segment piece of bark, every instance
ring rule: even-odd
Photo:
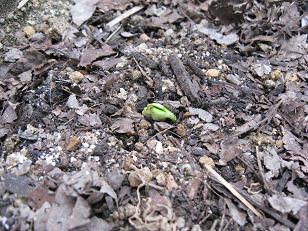
[[[197,91],[192,82],[189,75],[180,59],[178,58],[176,54],[170,54],[168,58],[169,62],[179,84],[184,93],[192,103],[200,103],[201,101]]]
[[[201,68],[198,67],[196,63],[192,61],[187,58],[185,60],[185,64],[187,64],[192,72],[197,76],[203,81],[206,80],[206,76],[201,69]]]
[[[172,74],[173,75],[171,70],[170,67],[170,65],[169,67],[164,59],[161,59],[159,63],[159,66],[164,76],[169,77],[167,78],[172,78]]]

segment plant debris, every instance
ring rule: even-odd
[[[307,140],[308,96],[307,80],[308,76],[307,5],[304,1],[230,1],[216,0],[194,1],[77,0],[73,1],[20,1],[20,8],[5,6],[8,1],[0,0],[0,6],[4,5],[0,19],[0,230],[147,230],[151,231],[200,230],[307,230],[308,201],[308,144]]]

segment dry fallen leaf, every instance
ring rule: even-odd
[[[127,133],[132,134],[134,134],[134,121],[132,119],[128,118],[120,118],[116,120],[110,128],[112,131],[123,134]]]
[[[11,124],[9,123],[11,123],[17,119],[17,115],[13,106],[9,104],[5,110],[4,111],[1,117],[0,118],[0,122],[2,119],[3,123]]]
[[[226,198],[224,198],[225,201],[229,209],[230,214],[232,218],[235,222],[241,226],[243,226],[245,225],[247,221],[246,219],[246,215],[245,213],[240,211],[237,207],[230,199]]]
[[[208,36],[212,39],[217,41],[218,43],[224,45],[228,45],[226,46],[236,43],[239,39],[239,38],[237,34],[233,32],[226,35],[225,35],[218,31],[220,30],[218,28],[214,27],[211,25],[209,25],[208,21],[204,20],[202,20],[200,24],[197,24],[197,30],[202,33],[207,35]]]
[[[80,107],[79,104],[78,100],[77,99],[75,94],[71,94],[68,99],[68,100],[66,104],[70,109],[78,109]]]
[[[275,194],[268,198],[268,200],[269,202],[273,208],[282,213],[288,213],[292,211],[293,214],[296,214],[302,207],[306,206],[307,202],[303,200],[298,199],[280,195],[276,194]]]
[[[70,12],[71,12],[73,22],[78,26],[80,26],[93,15],[94,11],[95,11],[98,0],[74,0],[75,5],[71,6]]]
[[[238,145],[239,139],[236,137],[230,137],[223,139],[220,145],[221,147],[221,151],[219,155],[220,157],[220,161],[219,159],[220,164],[226,164],[230,161],[237,157],[241,152],[241,150],[239,147],[239,143]]]
[[[84,51],[80,59],[80,61],[79,65],[83,67],[85,67],[89,65],[96,60],[102,57],[110,56],[111,55],[116,53],[117,52],[113,51],[112,47],[107,44],[105,44],[100,48],[98,48],[90,47],[85,50]]]
[[[196,115],[202,120],[209,123],[210,122],[212,122],[213,118],[213,116],[208,112],[202,109],[198,108],[189,107],[189,111],[191,115]]]

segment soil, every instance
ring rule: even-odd
[[[307,216],[308,212],[308,143],[307,32],[308,24],[307,5],[301,2],[279,1],[264,2],[212,1],[142,1],[118,0],[42,1],[29,1],[20,9],[8,7],[2,15],[0,35],[0,230],[224,230],[308,230]],[[128,13],[134,11],[113,25],[114,19]]]

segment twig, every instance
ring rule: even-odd
[[[216,229],[216,227],[218,223],[218,219],[215,219],[210,229],[210,231],[215,231]]]
[[[107,43],[112,39],[115,34],[117,34],[122,27],[122,25],[120,25],[114,30],[115,31],[111,33],[105,41],[105,43]]]
[[[113,27],[125,19],[136,13],[144,8],[144,6],[136,6],[134,7],[120,15],[106,24],[106,28],[108,29],[112,29]]]
[[[224,228],[223,231],[227,230],[228,227],[232,221],[232,219],[230,219]]]
[[[175,126],[171,126],[171,127],[165,129],[157,133],[145,141],[144,144],[148,142],[150,140],[157,136],[157,135],[165,133],[165,132],[170,130],[174,128],[175,128]]]
[[[17,9],[21,9],[22,7],[26,5],[29,0],[21,0],[18,5],[17,8]]]
[[[190,78],[189,74],[186,70],[183,64],[176,54],[175,55],[174,53],[169,55],[168,60],[170,64],[174,74],[181,89],[191,102],[198,103],[202,102],[201,101],[200,97],[199,97],[197,89],[194,86]]]
[[[257,145],[256,148],[256,152],[257,162],[259,170],[260,175],[264,184],[265,189],[270,192],[271,190],[267,183],[267,182],[264,176],[264,172],[261,162],[259,151],[259,147]]]
[[[257,210],[253,207],[253,205],[246,200],[241,194],[237,192],[233,186],[229,183],[213,169],[210,165],[206,164],[203,164],[203,165],[206,169],[209,172],[223,185],[238,199],[248,208],[257,216],[262,218],[262,214]]]
[[[218,231],[222,231],[224,223],[226,212],[226,203],[224,199],[224,205],[223,216],[222,216],[220,224],[219,229]]]
[[[275,113],[278,109],[280,106],[282,102],[283,101],[279,101],[272,109],[273,110],[269,110],[265,116],[266,117],[262,120],[258,122],[252,126],[247,128],[248,129],[244,129],[244,130],[234,134],[234,135],[231,136],[237,137],[242,135],[250,131],[257,129],[262,124],[266,122],[267,121],[269,122],[271,120]]]
[[[138,68],[142,74],[148,81],[149,82],[146,82],[149,87],[152,87],[153,85],[153,81],[141,67],[138,62],[134,57],[133,59],[136,64]]]

